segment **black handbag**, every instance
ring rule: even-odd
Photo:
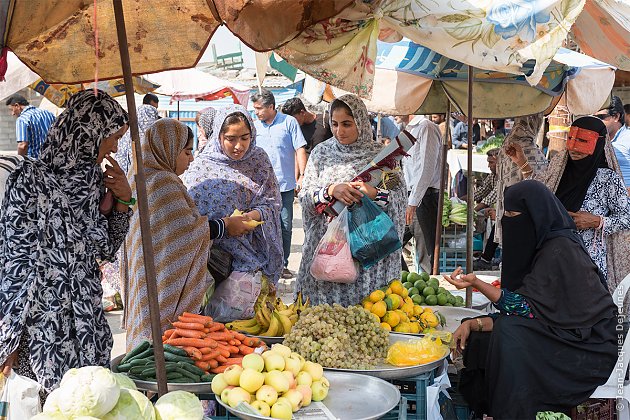
[[[207,266],[208,270],[214,279],[215,281],[215,288],[220,283],[229,277],[232,271],[233,256],[227,252],[215,245],[211,247]]]

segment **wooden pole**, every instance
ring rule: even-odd
[[[467,220],[466,243],[466,273],[473,273],[473,231],[474,223],[473,218],[474,208],[473,175],[473,170],[472,155],[474,146],[473,143],[473,92],[474,68],[468,65],[468,92],[467,121],[468,125],[467,140]],[[467,286],[466,291],[465,303],[468,308],[472,307],[472,288]]]
[[[135,176],[140,223],[147,290],[156,369],[156,374],[159,397],[168,392],[165,367],[164,351],[161,339],[162,333],[156,281],[156,274],[152,238],[149,221],[149,213],[144,169],[140,143],[130,59],[127,40],[122,0],[113,0],[114,11],[118,37],[119,48],[124,79],[129,118],[129,127],[134,146],[137,172]]]
[[[180,118],[180,102],[178,99],[177,104],[177,119],[179,122]]]
[[[450,125],[450,100],[447,104],[446,122],[446,128],[442,144],[441,169],[441,176],[440,185],[438,206],[434,250],[434,254],[432,274],[436,275],[440,274],[439,269],[441,240],[443,228],[442,225],[442,218],[444,202],[444,192],[445,192],[448,175],[447,162],[447,154],[449,149]]]

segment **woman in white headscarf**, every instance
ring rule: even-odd
[[[373,290],[400,276],[401,268],[400,253],[393,253],[368,269],[360,268],[356,282],[343,284],[316,280],[309,272],[317,246],[327,230],[328,224],[327,216],[320,211],[334,199],[348,205],[359,202],[364,194],[381,206],[395,224],[399,237],[402,238],[404,232],[406,201],[406,187],[403,180],[398,176],[388,182],[388,190],[378,189],[364,182],[349,182],[382,150],[383,145],[373,141],[371,125],[365,105],[357,96],[349,94],[336,99],[331,105],[330,112],[333,137],[316,146],[311,153],[306,169],[303,184],[299,196],[303,211],[303,219],[305,234],[302,260],[298,276],[299,287],[315,304],[328,303],[338,303],[345,306],[358,303]]]

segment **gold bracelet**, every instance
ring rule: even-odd
[[[476,318],[477,323],[478,327],[478,332],[482,332],[483,330],[483,324],[480,318]]]
[[[529,163],[526,159],[526,162],[519,168],[522,172],[524,168],[529,165]]]

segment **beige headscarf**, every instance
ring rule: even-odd
[[[162,330],[183,311],[198,312],[201,306],[204,293],[210,281],[207,265],[210,244],[210,235],[207,217],[201,216],[182,182],[175,172],[177,158],[188,142],[188,128],[176,120],[162,119],[153,124],[147,131],[141,143],[146,175],[147,191],[150,211],[150,222],[156,266],[158,296]],[[126,242],[127,258],[129,262],[127,308],[125,323],[127,334],[127,350],[134,348],[142,339],[151,339],[151,333],[139,215],[137,211],[132,217]]]
[[[503,215],[504,208],[503,204],[504,198],[504,192],[506,188],[524,179],[521,170],[510,158],[505,151],[506,147],[512,143],[517,143],[521,146],[531,168],[537,173],[543,171],[547,166],[547,160],[542,152],[536,144],[536,138],[544,120],[542,113],[533,115],[515,118],[514,126],[506,138],[503,147],[500,149],[497,160],[497,181],[496,185],[497,193],[497,201],[496,205],[497,221],[495,231],[495,242],[502,243],[502,231],[500,221]]]

